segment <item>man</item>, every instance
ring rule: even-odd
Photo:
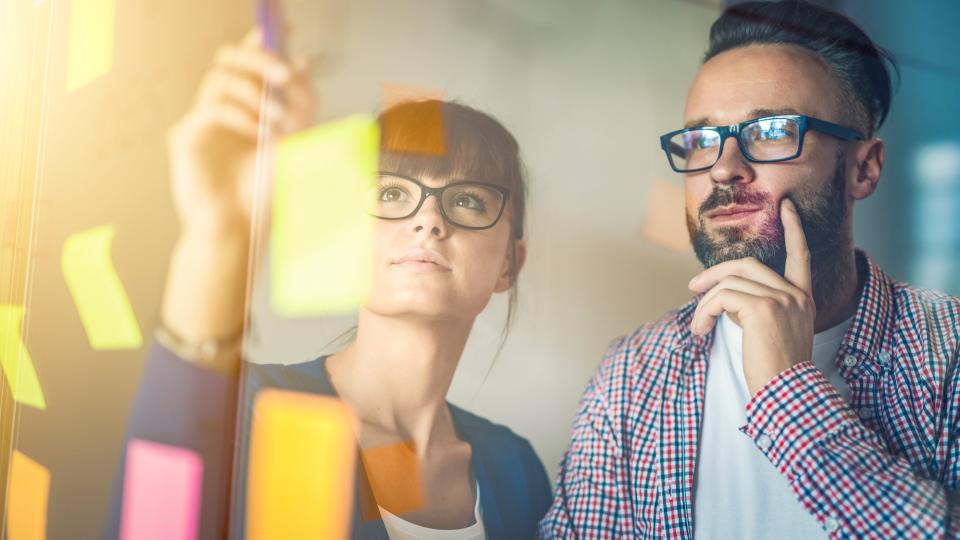
[[[567,538],[903,538],[960,536],[960,366],[960,299],[892,281],[853,241],[853,205],[876,190],[884,161],[884,143],[873,136],[890,110],[891,84],[885,54],[849,19],[806,2],[745,3],[727,9],[712,27],[708,52],[686,98],[685,129],[667,134],[660,140],[674,170],[684,173],[688,227],[695,252],[705,268],[688,285],[698,296],[684,306],[614,342],[581,400],[571,445],[561,465],[553,507],[541,523],[540,536]]]

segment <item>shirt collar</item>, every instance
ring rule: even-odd
[[[868,254],[861,250],[856,250],[856,262],[859,279],[864,283],[852,323],[843,341],[848,354],[860,354],[867,358],[876,358],[880,353],[885,330],[889,325],[893,304],[892,281],[873,260]]]

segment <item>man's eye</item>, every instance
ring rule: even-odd
[[[760,140],[779,140],[787,137],[788,135],[787,130],[780,128],[773,128],[769,129],[760,131]]]

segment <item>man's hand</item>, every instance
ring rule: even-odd
[[[703,271],[690,281],[689,288],[698,294],[706,291],[697,308],[691,324],[692,332],[699,335],[707,334],[713,329],[719,316],[725,312],[743,329],[743,366],[748,389],[753,396],[776,375],[798,363],[811,359],[816,308],[813,302],[809,251],[798,214],[792,201],[783,199],[780,214],[783,225],[787,252],[784,278],[752,257],[722,263]]]

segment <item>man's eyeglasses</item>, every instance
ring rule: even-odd
[[[431,188],[415,179],[394,173],[380,172],[377,181],[366,198],[367,212],[377,218],[391,220],[400,220],[415,216],[428,196],[436,196],[439,203],[440,212],[444,219],[453,224],[468,229],[478,230],[491,228],[498,222],[503,212],[510,191],[502,186],[482,182],[455,180],[439,188]]]
[[[673,170],[682,173],[700,172],[709,169],[720,159],[724,141],[729,137],[735,137],[741,152],[748,161],[760,163],[767,163],[791,160],[799,156],[802,151],[805,134],[809,128],[845,141],[866,139],[863,135],[854,130],[837,124],[803,115],[779,115],[754,119],[734,125],[716,127],[710,126],[688,128],[670,132],[660,137],[661,145]]]

